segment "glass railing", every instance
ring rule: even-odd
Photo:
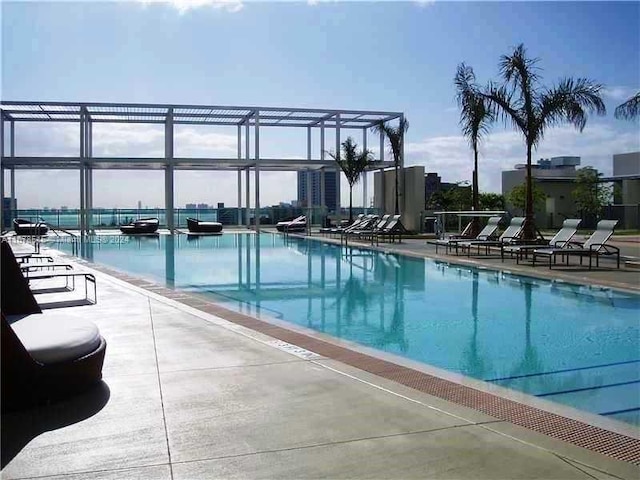
[[[28,220],[33,223],[43,222],[53,228],[68,229],[78,229],[80,224],[80,209],[55,210],[51,209],[18,209],[18,210],[4,210],[5,229],[12,229],[11,219],[18,218]],[[308,215],[311,219],[311,225],[325,225],[328,219],[335,224],[336,220],[349,218],[348,208],[342,208],[339,216],[323,207],[304,208],[298,207],[265,207],[260,209],[260,224],[265,225],[274,225],[278,222],[292,219],[302,215]],[[94,209],[92,213],[92,228],[103,229],[115,228],[140,218],[158,218],[160,225],[166,226],[165,209]],[[247,210],[233,207],[206,209],[174,209],[174,223],[177,228],[186,228],[189,217],[204,221],[220,222],[224,225],[247,225]],[[249,224],[253,226],[255,217],[255,209],[249,209]],[[361,207],[353,207],[353,217],[365,211]],[[376,209],[368,208],[367,213],[378,213]]]

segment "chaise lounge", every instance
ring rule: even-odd
[[[471,256],[471,250],[473,247],[477,247],[477,253],[480,254],[481,247],[485,249],[485,254],[489,253],[490,248],[495,247],[500,248],[501,257],[503,256],[505,247],[509,245],[514,244],[519,241],[523,230],[525,219],[524,217],[513,217],[509,225],[497,240],[468,241],[459,243],[459,245],[463,250],[467,249],[467,256]]]
[[[222,223],[217,222],[213,222],[201,221],[197,219],[191,218],[187,218],[187,223],[188,229],[190,233],[219,233],[222,231],[223,227]]]
[[[41,222],[33,223],[28,220],[16,218],[13,221],[14,230],[17,235],[26,235],[41,236],[46,235],[48,231],[48,227],[45,223]]]
[[[576,233],[582,219],[566,219],[563,223],[562,227],[545,245],[539,244],[521,244],[503,247],[503,253],[516,254],[516,262],[518,265],[520,260],[523,256],[527,256],[529,252],[546,247],[557,248],[564,248],[571,240]],[[504,261],[504,254],[502,257],[502,261]]]
[[[491,240],[494,236],[502,217],[496,216],[489,218],[487,223],[475,238],[466,236],[464,232],[460,235],[455,235],[448,238],[434,241],[427,241],[427,244],[431,244],[436,246],[436,253],[438,253],[438,247],[443,245],[446,249],[446,253],[448,253],[455,248],[456,255],[458,250],[458,245],[463,242],[478,241],[484,241]],[[465,230],[469,227],[470,223]]]
[[[10,410],[58,400],[88,389],[100,380],[107,342],[102,338],[96,325],[85,319],[65,317],[64,310],[43,312],[35,300],[8,244],[2,241],[2,273],[1,352],[1,377],[2,411]]]
[[[549,257],[549,268],[556,263],[556,258],[559,254],[564,260],[566,257],[566,265],[569,265],[569,256],[580,256],[580,265],[582,265],[584,256],[589,257],[589,268],[591,271],[592,265],[592,258],[596,257],[596,266],[599,267],[599,259],[601,255],[604,256],[616,255],[617,268],[620,268],[620,251],[618,247],[612,246],[606,244],[612,235],[618,222],[617,220],[600,220],[597,225],[596,230],[584,243],[574,242],[569,242],[562,248],[543,248],[533,250],[533,266],[535,266],[536,258],[540,256],[545,256]]]
[[[156,232],[158,228],[159,224],[159,220],[156,218],[145,218],[136,220],[126,225],[121,225],[120,228],[121,232],[125,234],[152,234]]]
[[[302,215],[290,221],[282,221],[277,223],[276,226],[277,231],[282,232],[301,232],[306,230],[306,216]]]

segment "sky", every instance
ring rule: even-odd
[[[539,62],[544,85],[551,87],[563,77],[586,77],[602,84],[607,116],[590,117],[582,134],[566,124],[548,130],[533,159],[565,155],[581,156],[583,163],[611,175],[613,154],[640,150],[639,122],[614,119],[614,108],[640,90],[640,2],[367,2],[313,1],[284,2],[185,0],[167,1],[1,1],[1,100],[273,106],[402,111],[410,123],[405,145],[406,165],[424,165],[427,172],[437,172],[445,182],[470,181],[473,155],[460,130],[453,80],[458,63],[472,65],[481,84],[498,79],[498,60],[521,42]],[[94,206],[120,207],[163,206],[163,172],[98,171],[94,173]],[[16,172],[16,193],[19,208],[79,206],[79,172],[45,171]],[[479,190],[492,193],[501,191],[500,172],[526,160],[525,143],[518,132],[497,122],[480,147]],[[158,126],[103,124],[94,126],[94,155],[163,156],[162,130]],[[236,173],[218,172],[176,172],[175,206],[198,202],[237,204]],[[78,155],[78,125],[62,124],[16,125],[16,155]],[[176,155],[235,157],[235,128],[176,126]],[[305,157],[306,130],[261,129],[261,157]],[[297,198],[295,172],[261,173],[261,206]],[[360,184],[354,190],[355,204],[363,204]],[[343,178],[342,203],[347,205],[348,191]],[[376,152],[377,143],[372,135],[368,146]]]

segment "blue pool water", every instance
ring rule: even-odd
[[[364,250],[342,248],[320,242],[284,238],[278,235],[227,234],[220,236],[113,237],[87,246],[85,257],[176,288],[203,293],[228,306],[255,315],[276,318],[397,355],[629,423],[640,425],[640,297],[600,288],[544,281],[487,270],[464,268],[437,262]],[[69,244],[53,245],[57,249],[70,250]]]

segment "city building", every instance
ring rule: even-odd
[[[434,172],[430,172],[425,175],[424,181],[425,185],[425,205],[427,205],[433,194],[437,192],[446,191],[451,190],[459,185],[455,183],[442,182],[440,176]]]
[[[321,206],[321,186],[322,172],[318,171],[306,172],[308,171],[298,171],[298,191],[297,206],[307,206],[307,175],[310,174],[311,196],[311,206]],[[337,199],[340,195],[340,182],[335,171],[326,171],[324,177],[324,190],[325,204],[329,212],[335,212],[337,206]]]
[[[543,228],[558,228],[567,217],[576,215],[576,207],[572,192],[575,188],[575,181],[577,174],[577,168],[581,162],[580,156],[560,156],[547,159],[540,159],[537,163],[532,165],[532,178],[535,183],[544,193],[546,197],[544,208],[535,212],[535,222]],[[502,193],[506,198],[513,188],[525,183],[526,177],[526,164],[517,164],[513,170],[502,171]],[[507,198],[507,210],[513,215],[519,215],[524,213],[509,203]]]
[[[640,151],[613,155],[613,175],[608,177],[603,177],[599,180],[603,182],[613,182],[617,186],[614,197],[614,204],[605,208],[606,213],[608,218],[619,220],[619,228],[632,229],[636,229],[640,227]]]
[[[187,203],[185,206],[186,209],[196,209],[197,207],[195,203]]]

